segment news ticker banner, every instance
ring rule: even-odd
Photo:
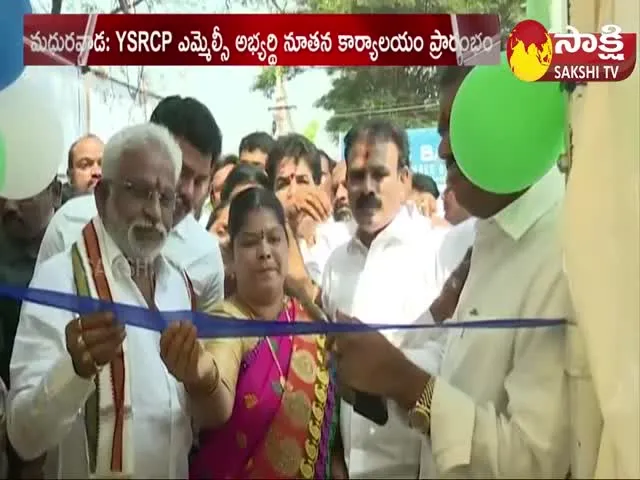
[[[84,66],[146,65],[161,66],[216,65],[279,66],[373,66],[490,65],[500,62],[500,24],[498,15],[485,14],[383,15],[299,14],[244,14],[198,15],[182,14],[84,15],[80,14],[42,15],[24,16],[24,62],[28,65],[58,65],[62,63]]]
[[[134,65],[178,66],[196,65],[301,66],[395,66],[492,65],[500,62],[499,16],[487,14],[428,14],[364,15],[323,14],[263,14],[173,15],[164,14],[104,15],[63,14],[59,15],[25,15],[24,20],[24,62],[28,65],[70,65],[93,66]],[[636,33],[624,32],[616,25],[604,25],[597,33],[582,33],[570,25],[565,33],[549,33],[541,23],[526,19],[515,26],[507,41],[507,59],[515,75],[523,81],[621,81],[631,76],[636,62]]]

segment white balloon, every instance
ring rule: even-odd
[[[46,71],[32,67],[27,67],[19,79],[7,88],[0,92],[0,134],[4,139],[6,155],[5,176],[4,184],[0,186],[0,197],[18,200],[32,197],[45,189],[55,178],[61,159],[64,155],[64,136],[63,127],[53,94],[50,82],[47,78]]]

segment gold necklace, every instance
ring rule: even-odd
[[[266,341],[275,365],[278,371],[279,375],[279,383],[282,393],[284,393],[286,389],[286,381],[283,370],[280,363],[278,359],[270,337],[265,337],[265,341]],[[288,301],[286,297],[285,297],[283,306],[285,313],[287,323],[290,323],[292,321],[288,310]],[[291,335],[288,336],[291,337]]]
[[[279,374],[279,381],[278,383],[282,393],[284,393],[286,388],[286,381],[283,370],[281,366],[277,356],[270,337],[266,335],[264,338],[267,344],[271,354],[272,358],[277,369]],[[244,307],[250,318],[255,319],[256,316],[251,308],[243,302],[236,297],[236,303],[241,303],[240,307]],[[283,306],[285,313],[287,323],[292,322],[288,309],[289,300],[285,295],[283,302]],[[289,337],[293,337],[290,334]]]

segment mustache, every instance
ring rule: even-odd
[[[188,210],[189,208],[188,204],[180,195],[176,195],[175,200],[173,206],[173,210],[174,212],[178,212],[182,210]]]
[[[342,198],[341,198],[334,201],[334,209],[344,208],[348,208],[349,207],[349,203],[348,199]]]
[[[378,209],[382,207],[382,203],[380,199],[373,194],[365,194],[367,195],[362,195],[356,200],[355,204],[355,208],[359,210],[360,209]]]
[[[351,209],[348,200],[343,199],[338,201],[334,202],[333,208],[334,214],[334,218],[339,219],[343,219],[351,216]]]
[[[1,218],[2,222],[5,223],[19,223],[24,224],[24,218],[20,215],[17,213],[13,212],[9,212],[4,214]]]
[[[131,224],[131,228],[139,228],[154,229],[163,236],[166,236],[168,233],[166,227],[161,223],[153,223],[145,221],[136,221]]]

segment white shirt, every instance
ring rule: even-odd
[[[450,225],[437,225],[428,217],[424,215],[413,201],[406,201],[405,207],[411,218],[416,220],[416,223],[420,223],[426,225],[433,235],[436,244],[441,245],[445,237],[452,228]]]
[[[330,220],[318,226],[316,230],[316,242],[312,247],[308,247],[304,240],[300,240],[299,243],[305,266],[311,278],[317,285],[321,285],[323,272],[329,257],[336,248],[347,243],[355,233],[357,226],[354,221],[337,222],[331,219]]]
[[[338,310],[368,323],[414,323],[428,307],[439,292],[440,287],[435,283],[435,254],[439,237],[433,233],[430,222],[423,216],[412,216],[404,206],[394,220],[374,240],[368,250],[356,237],[332,252],[325,268],[322,284],[322,302],[325,309],[332,315]],[[421,437],[409,428],[394,408],[389,408],[389,421],[384,427],[380,427],[354,412],[351,406],[342,401],[340,416],[342,436],[350,478],[418,478],[420,459]],[[426,340],[419,345],[419,350],[404,352],[420,366],[435,375],[442,353],[442,344],[436,343],[429,346]],[[384,332],[396,346],[403,347],[413,333],[396,332]]]
[[[439,250],[436,257],[436,272],[439,284],[444,284],[451,274],[457,267],[463,258],[467,251],[472,245],[475,237],[475,218],[470,218],[451,228],[445,233]]]
[[[452,478],[565,478],[569,465],[569,408],[567,383],[564,371],[566,330],[564,326],[526,329],[484,329],[450,330],[447,348],[435,386],[431,408],[431,432],[433,460],[439,477]],[[478,220],[469,274],[452,321],[464,321],[497,318],[569,318],[571,314],[569,292],[562,268],[562,256],[559,227],[564,183],[556,169],[492,219]]]
[[[164,255],[187,272],[195,290],[199,309],[203,310],[221,300],[224,294],[224,268],[217,238],[202,228],[193,215],[189,214],[170,232],[163,251]],[[67,249],[80,237],[82,228],[98,213],[93,195],[85,195],[68,200],[54,215],[47,228],[41,244],[36,263],[37,267],[47,259]]]
[[[199,217],[198,222],[206,231],[207,225],[214,208],[210,198],[208,197],[203,205],[201,212],[200,219]]]
[[[57,478],[88,478],[88,458],[83,409],[87,399],[94,388],[94,381],[78,377],[66,348],[65,327],[75,317],[75,313],[31,303],[23,303],[11,364],[11,386],[7,415],[7,429],[13,447],[24,459],[34,459],[48,451],[48,456],[54,454],[53,450],[57,445]],[[132,411],[134,478],[188,478],[188,456],[192,441],[192,435],[187,395],[183,387],[167,370],[159,355],[160,333],[127,325],[128,371]],[[190,310],[191,304],[182,272],[163,257],[158,257],[155,303],[160,311]],[[114,279],[110,284],[115,301],[132,305],[148,306],[128,273],[124,271],[121,252],[100,226],[97,230],[106,264],[119,267],[110,269]],[[35,272],[29,287],[75,294],[71,255],[69,249],[48,259]]]

